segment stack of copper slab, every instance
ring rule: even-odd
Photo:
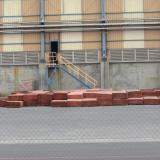
[[[123,90],[124,91],[114,91],[112,92],[113,100],[113,105],[128,105],[128,95],[127,91]]]
[[[143,99],[142,92],[139,90],[131,90],[133,91],[128,91],[128,104],[131,105],[143,105]]]
[[[31,106],[38,107],[42,106],[61,107],[87,107],[108,106],[117,106],[124,105],[122,106],[131,105],[159,105],[160,103],[160,90],[158,89],[151,89],[131,90],[127,90],[115,91],[111,89],[107,90],[97,89],[92,89],[88,90],[83,90],[61,91],[39,91],[21,92],[13,93],[7,97],[1,97],[0,100],[0,107],[14,108],[15,107],[33,107]]]

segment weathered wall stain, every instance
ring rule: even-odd
[[[114,89],[131,89],[148,88],[160,88],[160,64],[158,63],[126,63],[120,64],[116,63],[118,64],[111,64],[110,67],[110,79],[111,87]]]
[[[110,88],[117,89],[129,89],[150,88],[160,88],[160,64],[158,63],[124,63],[122,64],[119,63],[115,64],[110,64],[109,70]],[[16,90],[16,91],[21,90],[29,90],[38,89],[34,87],[35,82],[38,87],[39,75],[38,66],[23,66],[11,67],[8,66],[4,67],[0,67],[0,93],[2,93],[7,94]],[[53,90],[54,89],[78,89],[83,87],[75,80],[65,73],[57,70],[54,73],[49,80],[53,83],[50,83],[49,88]],[[82,64],[84,65],[76,65],[85,71],[90,75],[95,78],[98,82],[98,87],[100,87],[101,76],[100,69],[100,64],[86,65]],[[51,73],[51,71],[49,71],[49,76]]]
[[[36,66],[1,66],[0,69],[0,93],[4,94],[8,94],[14,91],[18,91],[33,90],[34,88],[34,84],[35,80],[37,83],[38,79],[38,67]]]

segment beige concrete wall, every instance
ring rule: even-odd
[[[160,7],[160,0],[144,0],[144,11],[151,13],[147,13],[144,13],[144,17],[147,21],[147,19],[151,19],[160,18],[160,13],[155,13],[151,12],[153,13],[150,12],[152,11],[159,11]],[[156,41],[147,41],[150,40],[155,39],[159,39],[160,35],[160,31],[158,30],[145,30],[144,33],[145,39],[148,40],[144,42],[145,44],[145,48],[160,48],[160,42],[158,40]]]
[[[45,11],[46,15],[54,15],[56,16],[46,16],[45,19],[45,20],[50,22],[51,21],[60,21],[61,17],[60,18],[61,10],[61,1],[59,0],[46,0],[45,3]]]
[[[0,52],[3,52],[3,44],[2,46],[3,40],[3,34],[0,34]]]
[[[0,25],[3,21],[2,17],[3,15],[3,1],[0,1]]]
[[[107,13],[110,13],[108,14],[107,15],[107,19],[112,20],[123,20],[124,3],[124,0],[107,0],[106,7]],[[111,41],[109,42],[107,42],[107,48],[112,48],[116,49],[119,48],[123,48],[123,41],[122,43],[123,37],[123,32],[121,31],[108,31],[107,34],[107,41]],[[119,14],[116,14],[117,13]]]
[[[145,43],[145,48],[160,48],[160,40],[159,42],[160,36],[160,30],[145,30],[145,39],[148,41],[145,41],[144,45]],[[155,41],[156,39],[158,41]],[[152,41],[153,39],[154,41]]]
[[[123,12],[123,7],[124,9],[123,5],[124,7],[124,0],[107,0],[106,3],[107,1],[106,5],[106,9],[108,13],[112,13]]]
[[[153,10],[158,11],[160,7],[160,1],[158,0],[143,0],[144,2],[144,10],[147,11],[155,11]]]
[[[99,32],[83,32],[83,49],[100,49],[101,47],[101,33]]]
[[[39,20],[39,16],[31,16],[34,15],[39,15],[39,8],[40,8],[39,4],[39,0],[22,0],[22,15],[24,15],[23,18],[23,21],[26,22],[38,22]],[[25,14],[26,15],[28,15],[26,18]]]
[[[40,49],[40,35],[37,33],[26,33],[28,34],[23,34],[23,40],[24,44],[23,49],[25,51],[39,51]],[[34,44],[37,43],[39,44]]]
[[[119,14],[108,14],[107,16],[109,20],[123,20],[123,16],[124,4],[124,0],[107,0],[106,7],[107,13],[121,13]]]
[[[86,20],[96,20],[100,19],[101,14],[100,13],[101,13],[100,8],[100,1],[98,0],[82,0],[82,12],[87,15],[83,15],[83,18],[81,18],[85,21]],[[95,14],[95,13],[99,13],[99,14]]]
[[[150,11],[159,11],[160,7],[160,0],[144,0],[144,11],[147,11],[145,12]],[[151,13],[144,13],[144,17],[145,19],[152,18],[160,18],[160,13],[153,13],[149,12]]]
[[[113,49],[122,48],[123,48],[123,31],[109,31],[107,34],[107,41],[110,41],[108,42],[107,43],[107,48],[113,48],[111,49],[115,48]]]

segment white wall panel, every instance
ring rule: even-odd
[[[21,43],[22,43],[22,35],[20,34],[5,34],[3,37],[3,45],[4,43],[3,47],[3,51],[6,52],[23,51],[23,47]]]
[[[125,11],[127,12],[131,12],[142,11],[143,9],[143,0],[125,0]]]
[[[21,9],[22,9],[21,4],[21,0],[5,0],[3,5],[4,5],[3,11],[4,15],[5,16],[9,16],[3,18],[3,22],[9,22],[7,23],[12,22],[12,23],[15,22],[22,21],[22,19],[21,14],[22,16]],[[19,51],[23,51],[23,47],[22,45],[23,39],[21,34],[3,34],[3,51],[6,52]],[[19,17],[14,17],[14,16],[18,16]]]
[[[143,4],[143,0],[125,0],[124,3],[125,1],[124,6],[124,11],[127,12],[143,12],[143,7],[144,9]],[[132,13],[130,14],[124,14],[124,18],[143,18],[144,16],[144,14],[142,13],[133,13],[135,14]]]
[[[4,11],[4,16],[21,16],[21,0],[5,0],[3,6],[4,4],[4,9],[3,13]],[[11,17],[7,18],[5,18],[4,17],[3,22],[11,22],[20,21],[23,19],[20,17]]]
[[[82,33],[80,32],[65,32],[67,33],[62,33],[61,36],[61,50],[77,50],[82,49],[82,38],[83,40]]]
[[[61,6],[61,10],[63,14],[75,14],[75,15],[71,15],[61,16],[61,20],[81,20],[82,18],[82,16],[80,14],[82,13],[82,9],[81,0],[62,0]],[[82,49],[82,43],[83,37],[82,32],[70,32],[66,33],[61,33],[61,50],[77,50]],[[76,15],[77,13],[79,15]],[[70,42],[68,43],[65,42]],[[74,43],[71,43],[72,42]]]
[[[139,30],[134,30],[136,31],[124,31],[124,34],[123,39],[125,40],[124,43],[124,48],[144,48],[144,31],[142,30],[143,31]]]
[[[124,7],[124,12],[136,12],[134,13],[124,13],[123,17],[127,20],[128,19],[140,19],[138,18],[142,19],[144,18],[143,7],[144,9],[143,4],[143,0],[125,0]],[[124,31],[123,38],[125,40],[124,43],[124,48],[144,48],[144,30],[137,30],[133,31],[127,30],[129,31]],[[137,12],[142,12],[140,13],[135,13]]]
[[[81,0],[62,0],[61,6],[61,10],[62,14],[81,14],[82,12]],[[61,19],[64,20],[81,20],[82,16],[80,15],[65,15],[67,16],[62,16]]]

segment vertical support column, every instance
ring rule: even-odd
[[[45,64],[45,32],[43,29],[40,33],[40,54],[39,58],[40,56],[39,72],[39,89],[48,89],[47,84],[47,78],[49,78],[45,76],[49,75],[45,73],[48,73],[48,69]],[[45,2],[44,0],[40,0],[40,24],[43,28],[43,26],[45,22]]]
[[[41,61],[44,61],[45,45],[45,35],[44,31],[41,31],[40,35],[41,33],[40,38],[41,38],[40,43],[41,43],[40,48],[41,51],[40,58]],[[45,15],[44,11],[45,13],[44,8],[44,0],[40,0],[40,23],[43,27],[45,20],[45,16],[44,13]]]
[[[102,60],[105,61],[106,61],[107,55],[107,48],[106,50],[107,47],[106,42],[107,40],[106,35],[107,37],[106,31],[102,30]]]
[[[107,63],[107,36],[106,31],[102,28],[101,36],[102,40],[101,44],[102,43],[101,47],[102,49],[102,55],[101,70],[101,88],[108,88],[109,86],[109,63]],[[104,23],[106,23],[106,0],[101,0],[101,21],[102,25]]]
[[[107,47],[106,42],[107,38],[106,35],[106,31],[102,29],[102,34],[101,32],[102,40],[102,61],[106,61],[107,53],[106,49]],[[101,0],[101,23],[105,23],[106,21],[106,0]]]

